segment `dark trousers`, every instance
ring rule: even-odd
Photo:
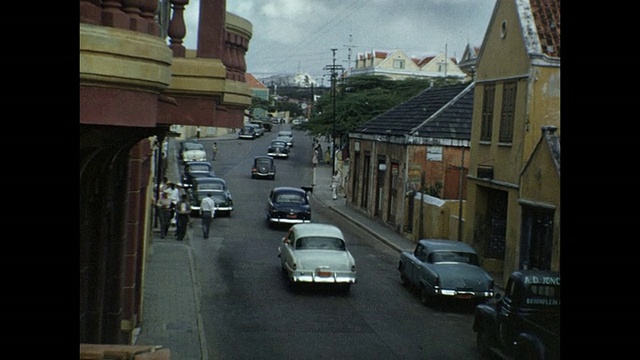
[[[210,227],[212,220],[212,213],[209,211],[203,211],[201,215],[202,220],[202,224],[203,236],[206,240],[209,236],[209,233]]]
[[[176,234],[177,240],[183,241],[182,240],[184,239],[188,225],[189,221],[189,215],[187,214],[179,214],[177,215],[176,226]]]
[[[160,218],[159,216],[160,224],[160,234],[163,239],[166,237],[170,225],[171,217],[171,210],[167,208],[166,209],[162,208],[161,210],[160,208]]]

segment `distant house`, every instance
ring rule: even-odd
[[[469,160],[464,154],[469,152],[474,90],[474,84],[458,84],[448,86],[430,87],[403,103],[359,126],[349,134],[350,157],[346,187],[347,204],[371,218],[389,226],[411,240],[427,237],[457,238],[457,233],[451,233],[450,228],[457,228],[457,219],[455,224],[450,221],[452,217],[458,218],[457,212],[459,201],[466,198],[466,176]]]
[[[405,54],[401,49],[390,52],[373,50],[370,52],[361,53],[357,55],[355,68],[351,70],[349,76],[354,75],[376,75],[385,76],[391,79],[396,80],[410,78],[451,78],[463,81],[466,75],[458,66],[455,58],[446,57],[445,54],[441,53],[435,56],[429,56],[422,58],[413,58]]]
[[[462,56],[458,65],[459,65],[460,70],[464,72],[467,76],[467,80],[472,80],[475,73],[477,60],[478,55],[480,51],[480,47],[471,46],[470,44],[467,44],[464,51]]]
[[[252,98],[257,98],[265,101],[269,101],[269,88],[251,74],[249,73],[245,73],[246,80],[251,90]],[[257,119],[268,118],[268,110],[263,108],[254,108],[250,114],[251,117]]]
[[[468,208],[466,240],[472,243],[483,259],[483,266],[491,271],[502,272],[505,277],[513,270],[531,268],[560,270],[560,18],[560,0],[497,0],[477,61],[475,76],[475,102],[471,142],[471,160],[468,179]],[[539,129],[545,129],[541,137]]]

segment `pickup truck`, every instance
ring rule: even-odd
[[[547,360],[552,359],[560,359],[560,272],[541,270],[518,270],[509,275],[504,294],[496,293],[494,302],[477,305],[475,310],[473,328],[477,335],[477,344],[481,359],[497,356],[503,359]]]

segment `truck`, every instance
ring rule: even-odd
[[[476,306],[474,315],[473,330],[476,334],[477,347],[481,358],[486,359],[498,357],[504,359],[546,360],[555,359],[560,359],[560,306],[561,300],[560,293],[560,272],[548,270],[519,270],[511,273],[509,277],[503,294],[497,292],[493,301]]]

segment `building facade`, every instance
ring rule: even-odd
[[[559,184],[560,90],[560,0],[497,0],[478,58],[475,79],[476,86],[471,141],[471,161],[468,179],[468,226],[467,241],[472,243],[484,260],[483,264],[488,270],[503,273],[505,278],[514,270],[535,267],[541,269],[560,270],[560,188]],[[532,158],[542,138],[539,131],[553,128],[553,136],[557,137],[555,158]]]
[[[398,48],[397,50],[390,52],[373,50],[369,52],[358,54],[355,63],[356,67],[350,70],[349,76],[356,75],[376,75],[385,76],[394,80],[410,78],[441,78],[458,79],[462,82],[465,78],[466,74],[458,67],[456,59],[447,56],[443,53],[433,56],[429,56],[422,58],[416,58],[410,57]]]
[[[80,213],[79,276],[80,283],[79,322],[80,344],[131,344],[133,331],[140,323],[146,247],[151,238],[154,196],[153,186],[162,176],[159,160],[160,145],[169,133],[172,125],[195,126],[238,127],[242,125],[244,110],[251,104],[251,94],[244,77],[246,69],[244,58],[253,31],[250,22],[226,11],[226,2],[222,0],[201,0],[197,50],[189,51],[181,44],[186,32],[184,12],[189,0],[107,1],[80,0],[80,117],[79,121],[80,179],[79,199]]]

